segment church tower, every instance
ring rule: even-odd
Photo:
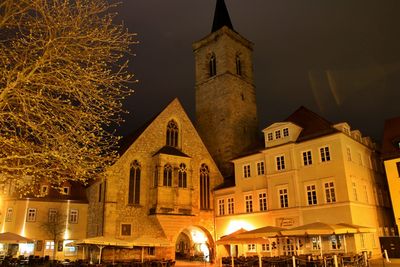
[[[252,61],[253,44],[234,30],[224,0],[217,0],[212,30],[209,35],[193,44],[195,59],[196,113],[196,126],[202,138],[221,171],[225,177],[233,175],[233,164],[229,161],[245,152],[258,141],[258,128],[257,113]]]

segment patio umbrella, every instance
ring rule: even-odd
[[[101,259],[102,253],[103,248],[107,246],[118,247],[131,247],[134,245],[133,244],[124,240],[111,237],[97,236],[99,237],[92,237],[74,241],[67,244],[67,246],[73,246],[92,245],[96,245],[99,249],[100,250],[99,257],[99,264],[101,263]]]
[[[33,243],[34,242],[33,240],[22,236],[14,233],[8,232],[3,232],[5,233],[0,233],[0,243],[9,244],[29,243]]]
[[[346,226],[345,225],[331,224],[319,222],[314,222],[316,223],[311,223],[292,228],[286,230],[282,230],[281,233],[284,236],[310,236],[315,235],[313,236],[328,235],[338,235],[343,234],[356,233],[357,231],[355,228]]]
[[[343,223],[336,224],[345,227],[352,228],[356,230],[356,233],[374,233],[376,232],[376,228],[363,226],[353,224]]]
[[[138,246],[142,248],[141,258],[141,262],[144,262],[144,248],[147,247],[166,247],[171,246],[169,241],[165,238],[157,238],[146,236],[141,236],[132,241],[133,246]]]
[[[279,236],[281,231],[286,230],[286,228],[277,227],[273,226],[267,226],[259,228],[249,231],[238,234],[239,239],[240,238],[244,237],[251,238],[262,238],[275,237]]]

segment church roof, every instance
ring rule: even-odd
[[[384,128],[383,138],[382,151],[383,157],[384,159],[388,159],[400,157],[400,117],[394,117],[396,118],[389,119],[385,121]]]
[[[233,30],[233,26],[230,19],[229,13],[225,4],[224,0],[217,0],[216,5],[214,16],[214,18],[211,32],[214,32],[225,26]]]
[[[315,113],[311,111],[303,106],[301,106],[284,121],[291,122],[303,128],[296,142],[306,141],[307,140],[334,133],[339,132],[338,130],[334,128],[332,123]]]
[[[149,120],[136,130],[132,132],[126,136],[121,139],[119,143],[119,149],[118,151],[119,155],[123,155],[126,151],[139,137],[147,128],[161,113],[165,108],[173,102],[176,98],[172,100],[165,106],[156,114]]]
[[[168,146],[164,146],[153,155],[153,156],[159,154],[164,154],[176,156],[185,157],[189,158],[191,157],[187,155],[181,151],[174,147]]]

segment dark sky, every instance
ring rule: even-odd
[[[255,80],[260,130],[272,123],[283,120],[301,105],[305,106],[334,123],[346,121],[354,128],[377,140],[381,140],[384,119],[400,115],[400,0],[273,0],[225,0],[235,30],[249,40],[255,43],[254,57]],[[119,19],[123,20],[130,32],[137,32],[140,44],[134,47],[135,57],[131,59],[130,67],[140,82],[134,86],[135,92],[126,102],[126,107],[130,112],[119,132],[124,135],[134,130],[157,113],[171,100],[175,97],[179,98],[189,115],[194,122],[194,59],[192,51],[192,43],[210,34],[216,0],[123,0],[119,10]]]

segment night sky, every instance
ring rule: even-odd
[[[254,55],[255,80],[260,130],[272,123],[283,120],[302,105],[321,115],[333,123],[346,121],[355,129],[379,141],[382,137],[383,124],[385,119],[400,115],[400,0],[394,0],[301,0],[225,0],[235,30],[249,40],[255,43]],[[118,10],[118,19],[123,20],[129,31],[137,33],[140,44],[134,47],[135,57],[130,58],[130,67],[140,82],[132,86],[135,92],[125,103],[130,114],[125,117],[126,121],[119,130],[120,134],[125,135],[133,131],[159,112],[174,98],[178,97],[193,121],[195,108],[194,69],[194,57],[192,51],[192,43],[210,34],[214,14],[215,0],[123,0]]]

